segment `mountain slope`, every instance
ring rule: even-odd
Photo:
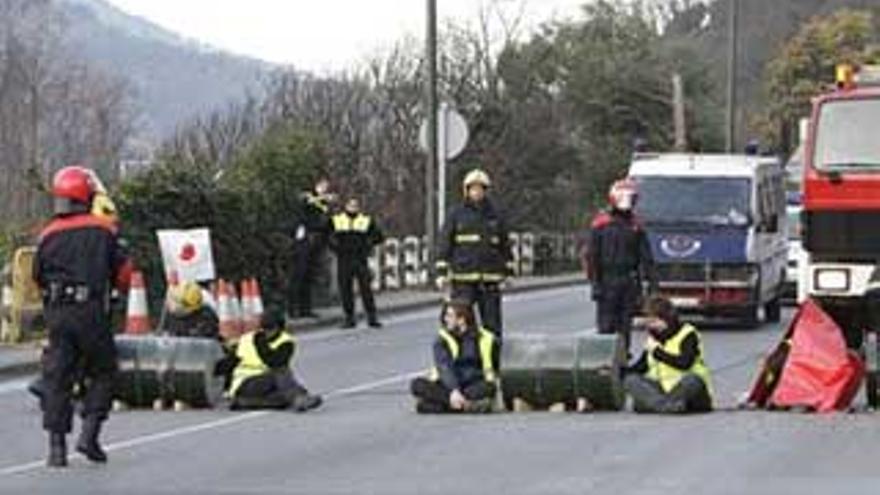
[[[172,134],[176,127],[199,114],[223,107],[229,102],[259,88],[259,81],[271,69],[270,65],[257,60],[228,54],[180,36],[139,17],[128,15],[104,0],[61,0],[59,4],[67,19],[68,30],[71,41],[82,50],[84,57],[109,73],[127,78],[134,88],[143,117],[142,136],[155,141]]]

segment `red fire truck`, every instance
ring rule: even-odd
[[[837,70],[837,83],[834,89],[815,98],[805,143],[803,207],[802,219],[804,248],[807,254],[804,278],[808,295],[819,302],[843,330],[849,347],[855,349],[862,348],[863,330],[877,325],[871,322],[872,316],[876,319],[879,311],[869,303],[872,286],[880,288],[880,67],[864,67],[840,66]]]

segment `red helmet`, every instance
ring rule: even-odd
[[[55,175],[53,179],[52,190],[52,195],[56,198],[76,201],[85,204],[89,204],[97,188],[94,177],[94,173],[89,169],[79,166],[68,166],[59,170]]]
[[[609,204],[615,209],[623,211],[629,211],[635,206],[638,195],[638,191],[637,184],[632,180],[629,178],[617,181],[611,186],[609,193]]]

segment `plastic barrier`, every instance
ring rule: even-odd
[[[563,403],[567,409],[574,409],[579,399],[586,399],[594,410],[620,410],[624,403],[624,394],[621,382],[621,368],[624,362],[624,350],[621,342],[616,335],[601,335],[591,332],[562,335],[506,334],[502,349],[501,370],[502,392],[506,406],[510,409],[517,398],[533,407],[542,409]]]
[[[509,236],[512,254],[512,258],[514,265],[514,271],[517,276],[521,275],[521,235],[518,233],[510,233]]]
[[[382,275],[382,261],[384,257],[384,247],[381,245],[375,247],[371,255],[368,259],[368,265],[371,276],[371,286],[374,292],[382,291],[384,279]]]
[[[219,343],[211,339],[157,336],[141,336],[119,335],[116,339],[119,369],[114,387],[114,398],[131,407],[150,407],[158,401],[180,401],[194,407],[213,407],[221,400],[223,389],[223,378],[213,376],[214,364],[224,356]]]

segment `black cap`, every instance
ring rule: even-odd
[[[271,306],[266,307],[261,318],[261,328],[265,330],[276,330],[286,328],[286,318],[285,311],[279,306]]]

